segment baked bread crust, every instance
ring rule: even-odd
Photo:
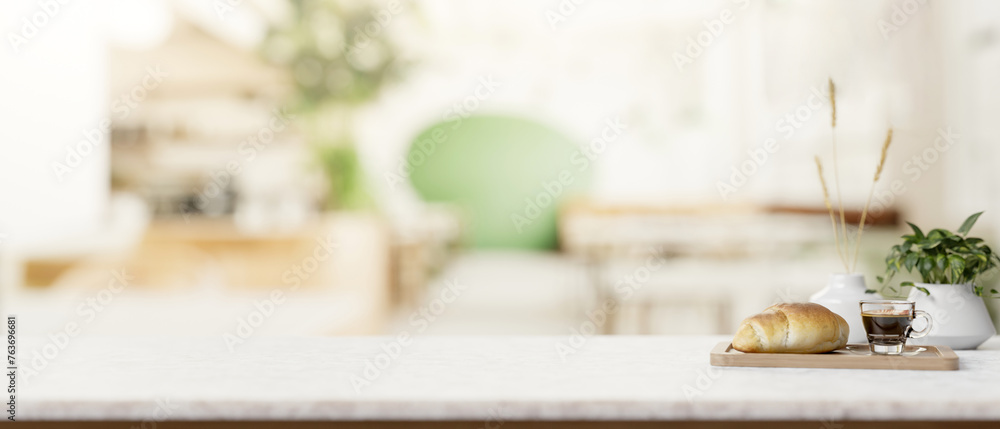
[[[745,319],[741,324],[732,342],[734,349],[748,353],[823,353],[845,347],[849,334],[849,325],[842,317],[819,304],[807,303],[781,303],[767,308],[763,312]]]

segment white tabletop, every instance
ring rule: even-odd
[[[882,419],[945,420],[1000,419],[1000,340],[993,338],[978,351],[959,351],[960,371],[920,371],[746,368],[718,368],[709,366],[709,349],[728,337],[590,337],[580,345],[565,337],[427,337],[412,339],[378,376],[369,371],[370,385],[352,386],[352,381],[365,380],[365,362],[376,358],[390,338],[260,338],[251,338],[230,353],[221,338],[189,339],[121,339],[76,338],[37,374],[21,377],[18,419],[68,419],[161,420],[165,419],[310,420],[705,420],[732,419],[836,421]],[[25,368],[45,342],[23,338],[20,365]]]

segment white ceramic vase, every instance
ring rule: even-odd
[[[852,273],[848,274],[830,274],[827,286],[811,296],[809,300],[810,302],[822,305],[841,316],[848,322],[850,329],[848,343],[867,344],[867,339],[861,319],[859,301],[881,299],[881,296],[876,293],[864,293],[867,289],[863,275]]]
[[[929,296],[915,287],[909,293],[908,300],[915,302],[916,309],[926,311],[932,317],[932,328],[925,337],[908,340],[908,344],[923,345],[944,345],[956,350],[974,349],[997,333],[982,298],[975,295],[971,284],[935,284],[915,283],[916,286],[924,287],[930,292]]]

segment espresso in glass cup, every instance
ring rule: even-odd
[[[860,302],[860,306],[863,325],[865,329],[871,352],[876,354],[891,355],[902,354],[907,338],[919,338],[924,336],[931,330],[932,320],[929,314],[924,311],[915,309],[915,303],[908,301],[886,300],[865,300]],[[926,325],[919,331],[913,329],[912,324],[915,318],[922,318],[926,319]]]

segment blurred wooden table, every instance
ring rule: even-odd
[[[636,319],[628,333],[680,333],[655,331],[652,314],[661,308],[701,308],[712,316],[695,324],[714,327],[708,333],[727,333],[741,317],[732,314],[753,314],[771,300],[771,295],[804,286],[809,289],[810,279],[815,279],[817,290],[835,265],[822,258],[804,259],[805,249],[832,247],[827,214],[804,210],[746,205],[708,205],[682,206],[605,203],[583,200],[568,205],[560,212],[559,225],[561,246],[564,251],[585,261],[596,302],[615,302],[623,309],[612,314],[603,325],[603,334],[622,333],[624,318]],[[621,288],[622,281],[650,271],[658,271],[635,294]],[[776,268],[774,261],[783,261],[787,267],[780,273],[771,272]],[[766,285],[761,291],[748,290],[754,283]],[[656,269],[647,266],[653,257]],[[765,296],[747,298],[754,293]]]

